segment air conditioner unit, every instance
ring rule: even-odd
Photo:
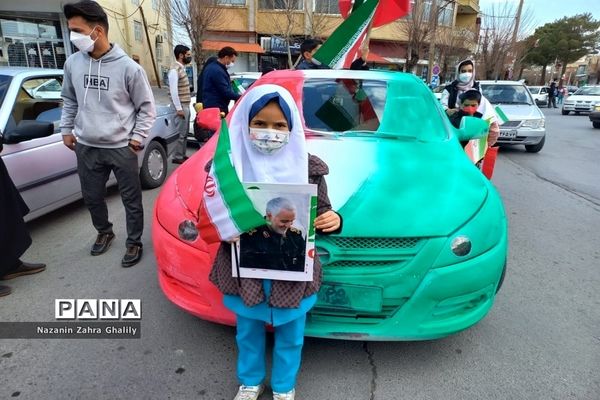
[[[164,41],[164,39],[162,35],[156,35],[155,39],[156,43],[163,43]]]

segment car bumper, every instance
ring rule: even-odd
[[[562,108],[563,111],[582,112],[590,112],[594,110],[594,106],[591,104],[586,104],[582,105],[576,104],[564,104]]]
[[[488,251],[468,261],[430,270],[420,282],[411,297],[400,299],[394,308],[378,315],[342,315],[338,313],[328,314],[326,310],[315,307],[307,317],[306,336],[352,340],[423,340],[439,338],[464,330],[477,323],[487,314],[493,303],[499,279],[506,260],[506,234],[503,239]],[[222,294],[208,279],[212,257],[217,248],[203,251],[188,245],[172,235],[161,226],[155,210],[153,229],[153,239],[158,268],[158,278],[161,288],[168,299],[188,312],[203,319],[227,325],[235,325],[235,315],[222,304]],[[391,280],[411,279],[403,278],[400,271],[370,272],[364,268],[355,268],[354,275],[346,273],[338,275],[324,266],[324,282],[340,281],[360,284],[369,281],[371,285],[387,286]],[[446,242],[446,238],[435,238],[429,240],[423,251],[423,257],[429,256],[431,251],[438,252],[441,245]],[[182,273],[181,265],[196,265],[193,270],[187,269],[188,276]],[[418,264],[424,260],[417,256],[410,262]]]
[[[503,137],[499,137],[497,143],[504,145],[536,145],[544,138],[546,134],[546,128],[534,129],[527,129],[519,128],[515,137],[509,138]]]

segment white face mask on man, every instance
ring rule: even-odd
[[[290,131],[283,131],[275,129],[257,128],[250,128],[250,141],[253,147],[254,148],[261,153],[266,155],[270,155],[276,152],[285,146],[289,141]]]
[[[76,32],[70,32],[70,40],[73,44],[75,46],[82,52],[89,52],[93,51],[93,48],[96,40],[91,38],[91,33],[95,30],[97,26],[94,26],[90,34],[86,35]]]
[[[225,68],[229,69],[233,67],[234,66],[234,62],[231,62],[225,66],[227,67]]]

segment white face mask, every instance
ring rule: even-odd
[[[227,70],[228,69],[232,68],[234,66],[234,62],[232,62],[226,65]]]
[[[89,52],[93,51],[93,48],[96,40],[91,39],[91,33],[96,29],[96,25],[92,30],[89,35],[85,35],[77,32],[70,32],[70,41],[82,52]]]
[[[282,131],[274,129],[256,128],[250,128],[250,140],[253,147],[258,151],[263,154],[269,155],[274,153],[284,147],[289,141],[290,131]]]
[[[468,83],[471,79],[473,74],[469,72],[459,73],[458,80],[462,83]]]

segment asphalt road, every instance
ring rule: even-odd
[[[469,330],[441,340],[420,342],[359,342],[310,339],[306,341],[303,366],[297,388],[298,400],[497,399],[573,399],[600,400],[600,193],[599,161],[600,130],[593,130],[586,116],[560,116],[558,110],[546,110],[548,137],[545,148],[538,154],[528,154],[521,148],[501,150],[493,180],[503,197],[510,225],[509,271],[492,310],[484,320]],[[29,224],[35,242],[23,259],[48,262],[48,269],[43,273],[10,281],[14,293],[0,300],[0,321],[54,321],[54,298],[141,298],[143,310],[142,339],[120,340],[0,340],[0,399],[232,399],[236,391],[234,330],[193,318],[167,301],[158,287],[150,237],[151,209],[158,190],[144,192],[147,226],[144,237],[146,245],[142,263],[128,270],[120,267],[125,241],[124,214],[118,193],[110,191],[109,208],[115,224],[116,239],[108,253],[97,258],[87,255],[95,234],[83,203],[75,203]]]

